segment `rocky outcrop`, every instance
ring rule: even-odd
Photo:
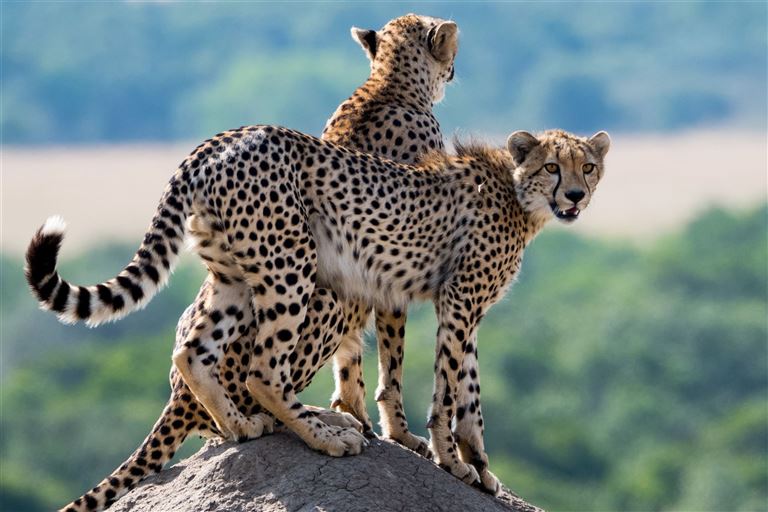
[[[110,510],[116,512],[195,512],[210,511],[243,512],[324,511],[343,512],[374,511],[378,512],[423,511],[541,512],[506,489],[499,498],[495,498],[459,481],[429,461],[397,445],[374,439],[360,456],[333,458],[312,451],[293,435],[280,433],[242,444],[227,443],[219,444],[209,443],[195,455],[149,478],[114,504]]]

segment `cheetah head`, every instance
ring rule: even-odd
[[[513,172],[518,198],[524,209],[534,218],[544,221],[554,216],[566,223],[574,222],[579,215],[589,204],[596,187],[604,173],[604,158],[610,146],[610,136],[602,130],[589,138],[579,137],[561,130],[549,130],[536,136],[524,131],[516,131],[508,137],[507,148],[515,163],[516,167]]]
[[[445,86],[454,78],[454,62],[458,49],[458,26],[453,22],[427,16],[409,14],[389,21],[380,31],[360,29],[354,26],[351,30],[352,36],[363,48],[370,61],[372,74],[396,79],[399,87],[409,90],[413,88],[423,89],[434,104],[441,101],[444,96]]]

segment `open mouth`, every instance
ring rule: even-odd
[[[552,210],[556,217],[561,220],[567,222],[571,222],[575,221],[578,217],[580,213],[579,208],[575,207],[570,208],[565,210],[561,210],[557,205],[551,205]]]

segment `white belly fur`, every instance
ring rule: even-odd
[[[380,285],[376,284],[377,275],[365,268],[364,262],[353,258],[353,248],[343,237],[339,237],[342,251],[338,252],[337,245],[327,237],[321,223],[318,219],[313,219],[311,230],[317,245],[318,261],[318,285],[330,287],[343,297],[359,299],[378,308],[391,309],[401,309],[407,307],[410,298],[400,290],[392,289],[391,284],[383,281]]]

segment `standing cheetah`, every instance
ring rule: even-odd
[[[362,300],[383,310],[404,310],[410,301],[432,299],[438,318],[434,391],[428,424],[431,448],[438,463],[457,478],[496,494],[501,485],[488,468],[480,406],[476,332],[482,317],[503,295],[520,268],[524,248],[553,216],[571,223],[589,203],[604,170],[603,160],[611,142],[603,131],[587,139],[556,130],[534,136],[520,131],[510,134],[505,148],[458,145],[455,157],[437,151],[414,167],[359,152],[282,127],[250,126],[223,133],[199,145],[171,177],[142,243],[130,264],[113,279],[95,286],[75,286],[60,278],[55,265],[64,230],[55,222],[46,223],[29,243],[27,278],[42,307],[55,311],[63,322],[85,321],[92,325],[119,318],[143,306],[167,281],[183,240],[189,235],[209,269],[210,298],[172,357],[184,380],[221,431],[260,435],[238,410],[214,371],[228,346],[256,324],[245,384],[255,401],[315,449],[331,455],[359,452],[366,440],[354,427],[328,425],[297,399],[291,357],[302,342],[311,298],[316,286],[331,288],[342,297]],[[246,293],[251,293],[252,309],[241,305]]]
[[[445,86],[454,78],[454,62],[458,49],[458,28],[454,22],[410,14],[390,22],[378,32],[356,29],[352,31],[371,61],[371,78],[339,107],[327,124],[322,138],[344,146],[409,164],[414,163],[427,152],[444,148],[440,125],[432,113],[432,105],[443,99]],[[383,437],[397,442],[425,456],[430,456],[428,441],[409,432],[402,401],[401,387],[406,309],[376,307],[379,382],[375,397],[378,405]],[[374,305],[354,296],[343,301],[346,325],[344,340],[333,358],[336,389],[331,404],[336,410],[351,413],[369,429],[371,423],[366,410],[364,383],[362,373],[363,331]]]
[[[439,126],[431,111],[431,103],[442,99],[445,83],[453,79],[453,62],[457,46],[457,29],[453,22],[409,14],[391,21],[379,31],[352,28],[352,36],[363,48],[371,63],[371,76],[337,110],[325,127],[323,138],[349,147],[390,156],[408,163],[430,150],[444,148]],[[341,391],[334,405],[340,411],[347,410],[362,419],[363,425],[349,415],[312,408],[318,418],[331,425],[353,427],[370,435],[371,427],[364,405],[364,388],[359,364],[362,353],[361,329],[370,310],[351,300],[340,302],[332,289],[316,288],[311,298],[301,340],[289,358],[294,388],[300,392],[330,356],[336,353],[336,372]],[[238,432],[222,432],[188,388],[174,366],[170,375],[172,394],[161,416],[143,443],[121,466],[85,495],[66,506],[61,510],[96,510],[107,507],[148,475],[160,471],[188,436],[196,434],[206,437],[233,438]],[[273,418],[257,403],[246,389],[245,380],[252,349],[252,333],[256,327],[253,321],[238,340],[227,345],[217,367],[217,378],[237,408],[239,420],[253,424],[248,435],[254,438],[275,428]],[[397,383],[397,396],[379,404],[390,404],[391,415],[382,414],[395,428],[383,427],[387,436],[423,453],[428,452],[427,441],[408,432]],[[177,329],[177,348],[182,347],[198,316],[208,314],[212,289],[210,275],[194,303],[182,316]],[[398,329],[399,336],[379,337],[402,362],[402,335]],[[399,382],[398,366],[388,369],[397,379],[388,378],[387,382]],[[248,303],[250,296],[244,293],[240,307]],[[393,359],[388,353],[379,359],[388,362]],[[380,332],[392,332],[391,322]],[[404,315],[394,314],[393,319],[404,321]]]

